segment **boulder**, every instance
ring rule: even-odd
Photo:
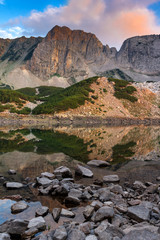
[[[59,208],[54,208],[52,212],[53,219],[57,222],[59,219],[61,213],[61,209]]]
[[[101,208],[95,213],[94,218],[94,222],[104,221],[102,220],[107,219],[113,218],[114,214],[114,211],[112,207],[107,207],[105,206]]]
[[[76,206],[80,204],[80,201],[77,197],[69,196],[65,198],[65,204],[68,205],[72,205]]]
[[[66,240],[67,236],[67,233],[65,227],[62,226],[62,227],[57,228],[55,231],[53,238],[53,240]]]
[[[21,201],[19,202],[18,202],[12,205],[11,208],[11,212],[14,214],[19,213],[25,210],[29,207],[25,202]]]
[[[17,174],[16,173],[16,171],[12,169],[11,168],[8,172],[8,174],[13,175]]]
[[[160,235],[152,232],[148,230],[134,230],[130,232],[123,237],[122,240],[158,240],[160,239]]]
[[[0,233],[0,240],[11,240],[10,235],[6,233]]]
[[[7,182],[6,184],[6,188],[9,189],[20,189],[21,188],[25,186],[21,183],[15,182]]]
[[[87,165],[95,167],[106,167],[111,165],[108,163],[108,162],[100,160],[92,160],[88,162]]]
[[[128,216],[138,222],[149,221],[150,217],[150,214],[151,210],[147,207],[142,204],[134,206],[128,208]]]
[[[29,221],[28,227],[29,229],[34,227],[40,230],[45,230],[46,226],[46,223],[43,217],[36,217],[38,218],[34,218]]]
[[[75,214],[71,211],[67,210],[63,208],[61,211],[61,216],[70,218],[74,218],[75,216]]]
[[[77,189],[71,189],[68,195],[69,197],[73,197],[80,198],[82,197],[82,191]]]
[[[36,216],[42,216],[43,217],[47,215],[49,211],[49,208],[45,206],[43,206],[39,208],[36,210]]]
[[[107,175],[109,176],[104,176],[103,179],[104,183],[116,183],[120,181],[119,177],[117,176],[119,175]]]
[[[38,234],[38,229],[35,227],[33,227],[25,231],[23,235],[22,236],[23,239],[28,239],[29,237],[33,237],[37,232]]]
[[[78,165],[75,171],[75,174],[85,177],[92,178],[93,176],[93,175],[92,171],[82,166]]]
[[[78,229],[73,229],[69,231],[67,240],[85,240],[85,234],[81,231]]]
[[[97,200],[98,201],[93,201],[90,205],[92,208],[93,206],[96,211],[100,208],[103,207],[103,203]]]
[[[41,178],[38,177],[36,178],[38,185],[45,187],[46,187],[51,184],[52,184],[52,180],[51,180],[46,177],[39,177]]]
[[[13,235],[20,235],[20,236],[27,230],[28,222],[29,221],[17,219],[13,220],[14,219],[10,220],[9,220],[4,223],[0,225],[0,233],[7,233]]]
[[[92,216],[94,212],[94,207],[89,205],[84,209],[83,214],[86,219],[90,219]]]
[[[90,235],[86,237],[85,240],[98,240],[96,236],[94,235]]]
[[[57,167],[59,168],[55,169],[54,173],[57,177],[57,175],[62,177],[65,178],[72,178],[72,174],[70,169],[64,166],[60,166],[62,167]]]
[[[43,173],[41,173],[41,177],[45,177],[50,179],[51,180],[55,178],[55,175],[53,173],[45,172]]]

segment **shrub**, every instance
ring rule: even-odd
[[[106,93],[107,93],[107,91],[104,87],[103,89],[103,92]]]
[[[95,100],[99,99],[98,98],[97,94],[96,96],[94,95],[90,96]]]

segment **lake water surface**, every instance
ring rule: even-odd
[[[111,165],[106,168],[90,168],[94,174],[93,179],[76,179],[76,182],[84,184],[93,184],[95,179],[102,180],[103,176],[109,174],[118,174],[121,180],[121,183],[128,182],[132,183],[136,180],[140,180],[144,182],[156,182],[156,177],[160,176],[160,127],[148,126],[150,127],[141,126],[135,127],[95,127],[89,128],[83,127],[79,128],[65,127],[50,129],[46,129],[42,127],[38,129],[0,129],[0,175],[4,177],[6,181],[13,181],[24,182],[27,177],[30,182],[34,182],[35,178],[43,172],[53,172],[55,168],[63,165],[69,167],[73,172],[77,164],[82,164],[86,165],[89,160],[95,159],[108,161]],[[37,189],[30,186],[18,191],[13,190],[7,191],[3,184],[5,180],[1,179],[0,184],[0,223],[4,222],[7,218],[13,217],[15,218],[19,217],[24,218],[23,213],[19,214],[15,216],[10,213],[10,207],[13,202],[7,198],[15,194],[20,194],[24,199],[28,199],[30,206],[28,216],[33,217],[31,213],[40,205],[48,206],[51,210],[55,207],[63,207],[63,201],[49,197],[42,196],[38,195]],[[18,173],[15,175],[8,175],[8,169],[14,169]],[[78,216],[76,220],[78,221]]]

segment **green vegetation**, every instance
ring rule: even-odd
[[[27,88],[23,88],[16,90],[16,91],[29,96],[35,96],[36,92],[35,88],[25,87]]]
[[[57,94],[62,90],[64,89],[59,87],[45,86],[40,86],[39,88],[38,86],[39,94],[36,96],[41,97],[49,96]]]
[[[103,89],[103,92],[106,93],[107,93],[107,91],[104,87]]]
[[[93,82],[97,82],[98,77],[94,77],[82,81],[65,89],[62,89],[53,95],[47,98],[45,103],[42,104],[38,106],[33,110],[33,114],[53,114],[56,112],[65,111],[71,108],[72,109],[74,109],[84,104],[87,99],[89,102],[89,93],[94,91],[90,88],[90,86]]]
[[[24,101],[29,101],[33,102],[35,100],[32,97],[28,96],[16,91],[12,90],[1,89],[0,92],[0,102],[5,104],[6,103],[13,103],[20,104],[26,102]]]
[[[115,91],[114,96],[119,99],[126,99],[130,101],[131,102],[136,102],[138,99],[135,97],[130,94],[132,94],[136,91],[138,90],[132,86],[128,86],[129,84],[129,82],[125,80],[121,80],[112,78],[107,79],[111,82],[114,82],[114,87]]]
[[[4,105],[0,104],[0,112],[3,112],[8,109],[9,110],[12,106],[9,104]]]
[[[24,109],[18,110],[16,108],[12,107],[10,110],[11,113],[14,113],[27,115],[31,113],[31,109],[27,107],[22,108]]]
[[[129,158],[133,156],[135,152],[134,152],[130,149],[132,148],[137,145],[136,144],[136,143],[132,141],[126,144],[119,144],[115,145],[112,149],[113,153],[112,154],[113,164],[118,163],[123,163],[129,160]]]
[[[114,78],[123,79],[127,81],[133,82],[133,79],[128,75],[119,69],[115,69],[107,71],[106,71],[102,73],[101,73],[98,75],[103,76],[109,78]]]
[[[99,99],[98,98],[98,97],[99,96],[95,95],[90,96],[95,100]]]

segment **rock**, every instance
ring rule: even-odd
[[[87,163],[89,166],[98,167],[106,167],[111,165],[108,163],[108,162],[100,160],[94,160],[90,161]]]
[[[83,214],[86,219],[90,219],[92,216],[94,212],[94,207],[88,205],[85,209],[84,208]]]
[[[70,169],[66,167],[62,166],[60,167],[56,169],[55,169],[54,173],[56,176],[59,175],[63,177],[64,178],[72,178],[72,174]]]
[[[25,186],[21,183],[15,182],[7,182],[6,184],[6,188],[9,189],[19,189],[24,187]]]
[[[113,218],[114,214],[114,211],[112,207],[107,207],[105,206],[101,208],[95,213],[94,220],[96,222],[103,221],[101,220]]]
[[[11,240],[10,235],[6,233],[0,233],[0,240]]]
[[[96,236],[94,235],[90,235],[86,237],[85,240],[98,240]]]
[[[62,226],[62,227],[57,228],[55,231],[53,238],[53,240],[66,240],[67,236],[67,233],[65,227]]]
[[[104,176],[103,179],[104,183],[113,183],[121,181],[120,180],[118,176],[119,175],[107,175],[109,176]]]
[[[56,221],[58,221],[61,213],[61,209],[59,208],[54,208],[52,212],[53,219]]]
[[[45,187],[46,187],[51,184],[52,184],[52,180],[51,180],[46,177],[39,177],[41,178],[38,177],[36,178],[38,185]]]
[[[134,206],[128,208],[128,216],[138,222],[149,221],[150,217],[150,212],[151,212],[149,208],[148,208],[142,204]]]
[[[67,240],[85,240],[85,234],[81,231],[77,229],[73,229],[69,231]]]
[[[31,228],[27,230],[26,230],[22,236],[22,238],[27,239],[30,237],[33,237],[37,232],[38,234],[38,229],[35,227],[33,227]]]
[[[80,204],[80,201],[77,197],[69,196],[65,198],[65,204],[68,205],[75,205],[76,206]]]
[[[18,202],[12,205],[11,208],[11,212],[15,214],[18,213],[19,213],[25,210],[29,207],[25,202],[21,201],[19,202]]]
[[[121,213],[127,213],[128,209],[126,204],[118,204],[120,205],[116,205],[116,209]]]
[[[101,240],[112,240],[113,239],[110,233],[109,233],[105,231],[104,232],[100,232],[98,235],[98,239]]]
[[[18,201],[22,200],[22,196],[20,195],[10,195],[12,196],[7,196],[4,198],[9,199],[14,201]]]
[[[55,175],[51,173],[47,172],[43,172],[45,173],[41,173],[41,177],[50,178],[48,179],[53,180],[55,177]]]
[[[71,211],[67,210],[63,208],[62,208],[61,212],[61,216],[70,218],[74,218],[75,216],[75,214]]]
[[[94,231],[96,235],[98,235],[103,232],[107,229],[109,222],[108,224],[108,220],[104,220],[106,221],[102,221],[99,226],[94,230],[96,231]]]
[[[12,235],[20,235],[20,236],[27,230],[28,222],[29,221],[17,219],[13,220],[14,219],[7,221],[4,223],[0,225],[0,233],[5,233],[5,232]]]
[[[136,200],[127,201],[129,202],[127,203],[131,206],[133,206],[141,204],[141,200],[136,199]]]
[[[128,227],[124,229],[124,233],[127,234],[132,231],[135,231],[140,230],[140,231],[144,230],[148,230],[154,233],[158,233],[158,227],[155,226],[145,222],[141,222],[143,223],[139,223],[132,226],[128,226]]]
[[[68,195],[69,197],[73,197],[80,198],[82,197],[82,191],[77,189],[71,189]]]
[[[134,230],[130,232],[123,237],[122,240],[158,240],[160,239],[160,235],[158,234],[156,234],[148,230]]]
[[[17,174],[16,173],[16,171],[11,169],[8,171],[8,174],[13,175]]]
[[[116,194],[120,194],[123,195],[124,193],[122,187],[119,185],[114,185],[110,187],[109,186],[110,191]]]
[[[145,190],[147,187],[140,181],[135,181],[133,184],[133,188],[136,189],[141,189]]]
[[[86,222],[81,224],[80,223],[79,227],[82,232],[85,232],[83,233],[87,235],[88,233],[89,235],[93,224],[90,222]]]
[[[108,201],[111,199],[111,193],[109,189],[107,188],[102,188],[97,191],[99,195],[99,200],[103,202]]]
[[[106,201],[108,202],[104,202],[104,206],[113,207],[114,207],[114,203],[111,201]]]
[[[46,226],[46,223],[43,217],[36,217],[38,218],[34,218],[29,221],[28,228],[33,228],[34,227],[40,230],[45,230]]]
[[[43,217],[47,215],[49,211],[49,208],[45,206],[43,206],[39,208],[36,210],[36,216],[42,216]]]
[[[155,179],[158,181],[160,181],[160,176]]]
[[[92,178],[93,176],[93,175],[92,171],[82,166],[78,165],[77,166],[77,167],[75,171],[75,174],[85,177]]]
[[[104,206],[103,205],[100,201],[96,200],[98,201],[93,201],[90,205],[92,208],[93,206],[96,211],[100,208]]]

